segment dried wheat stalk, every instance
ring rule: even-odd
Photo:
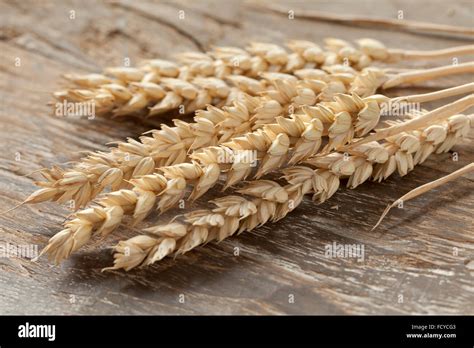
[[[217,207],[213,209],[199,210],[184,214],[182,223],[175,220],[169,224],[157,226],[146,229],[147,235],[139,235],[125,241],[121,241],[115,247],[114,266],[106,269],[123,269],[127,271],[138,266],[147,266],[156,262],[171,254],[178,255],[185,253],[198,246],[215,240],[220,241],[234,234],[252,230],[270,221],[277,221],[283,218],[301,203],[305,194],[313,193],[313,200],[317,200],[321,203],[330,198],[338,189],[342,178],[348,178],[347,187],[354,188],[371,178],[377,181],[385,180],[397,170],[400,175],[404,176],[418,164],[423,163],[430,154],[446,152],[460,139],[467,136],[470,128],[474,127],[474,116],[455,115],[440,123],[431,125],[423,129],[399,134],[389,138],[385,143],[372,142],[358,146],[349,156],[343,153],[333,153],[320,157],[311,158],[308,162],[314,169],[307,166],[295,166],[283,170],[283,177],[287,183],[283,186],[272,180],[258,180],[250,182],[237,192],[254,198],[248,199],[242,196],[229,195],[212,201]],[[63,235],[58,235],[51,245],[52,249],[70,240]]]
[[[297,18],[303,19],[343,23],[349,23],[353,25],[364,25],[369,26],[373,29],[377,27],[388,28],[391,30],[395,29],[412,32],[439,33],[444,35],[448,34],[461,35],[466,35],[470,36],[474,35],[474,29],[467,27],[441,24],[411,20],[401,20],[389,18],[380,18],[325,12],[305,9],[300,11],[296,9],[270,3],[264,3],[252,1],[247,5],[257,9],[270,11],[288,17],[290,9]],[[297,10],[298,14],[294,14]]]
[[[321,105],[304,108],[304,113],[296,115],[291,119],[279,118],[276,124],[267,125],[262,129],[234,139],[225,145],[206,148],[192,156],[194,162],[162,168],[162,174],[147,175],[130,181],[135,185],[133,190],[121,190],[106,194],[98,200],[97,205],[74,214],[74,218],[65,224],[65,229],[53,237],[43,252],[47,254],[58,263],[91,239],[92,233],[107,235],[120,225],[124,215],[133,215],[134,221],[141,221],[153,208],[159,195],[158,208],[162,211],[169,209],[184,197],[187,184],[194,183],[194,189],[189,199],[196,199],[216,184],[221,174],[226,173],[227,178],[226,187],[235,184],[249,176],[252,170],[252,164],[235,162],[231,165],[222,162],[222,158],[236,150],[255,150],[260,160],[256,178],[282,166],[287,160],[289,164],[298,163],[316,154],[321,145],[323,133],[328,133],[329,140],[326,149],[330,150],[350,142],[354,135],[363,136],[377,124],[380,114],[379,106],[380,98],[388,99],[382,96],[363,99],[356,96],[341,95],[325,106]],[[454,113],[470,106],[462,100],[449,104]],[[429,115],[438,116],[438,109],[423,116],[426,124]],[[417,120],[407,122],[408,127]]]
[[[262,43],[252,43],[245,49],[233,47],[217,47],[207,54],[194,52],[185,53],[178,56],[181,66],[173,62],[157,59],[147,61],[137,68],[127,67],[107,68],[104,74],[91,74],[85,75],[69,74],[64,77],[79,87],[59,91],[53,94],[58,101],[81,102],[89,102],[94,101],[97,115],[112,113],[113,116],[130,115],[141,115],[154,116],[169,112],[183,106],[187,114],[211,104],[217,106],[230,105],[238,89],[253,95],[266,88],[258,79],[264,72],[282,72],[296,75],[299,70],[319,68],[340,64],[350,65],[359,70],[369,66],[374,61],[389,62],[412,58],[424,59],[455,56],[474,53],[474,46],[462,46],[449,49],[433,51],[411,51],[387,49],[381,42],[371,39],[357,40],[358,48],[344,40],[329,38],[325,40],[326,50],[322,50],[317,44],[307,41],[293,40],[288,43],[291,53],[276,44]]]
[[[290,111],[296,111],[303,105],[311,106],[322,100],[332,100],[335,94],[348,91],[363,96],[372,95],[378,87],[386,81],[387,75],[380,69],[367,69],[359,73],[348,67],[332,66],[329,74],[318,70],[307,70],[298,72],[303,80],[299,81],[290,76],[278,75],[279,79],[271,80],[272,74],[268,75],[268,80],[273,82],[274,89],[266,92],[260,97],[253,97],[243,94],[233,106],[220,109],[210,106],[205,110],[198,111],[193,124],[178,120],[174,121],[175,127],[162,126],[162,130],[151,130],[152,137],[144,136],[138,141],[131,139],[126,142],[118,143],[117,147],[108,152],[93,153],[76,164],[70,169],[64,170],[58,167],[40,171],[46,181],[36,183],[43,188],[26,199],[25,203],[36,203],[48,200],[63,202],[73,200],[76,208],[82,207],[109,186],[114,190],[126,187],[127,181],[139,176],[153,173],[156,168],[186,162],[190,151],[223,143],[235,136],[240,135],[274,121],[278,115],[286,115]],[[426,95],[424,100],[473,91],[473,83],[458,87]],[[432,78],[444,73],[444,69],[425,70],[426,78]],[[408,74],[396,75],[409,78],[397,79],[401,84],[410,81]],[[463,71],[463,66],[457,66]],[[417,74],[416,79],[422,78]]]
[[[373,230],[377,228],[388,213],[391,209],[401,202],[405,202],[414,198],[432,189],[443,185],[449,182],[466,174],[474,171],[474,163],[470,163],[462,168],[441,178],[428,183],[418,187],[410,191],[392,203],[388,205],[379,219],[372,229]]]

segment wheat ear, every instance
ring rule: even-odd
[[[97,201],[97,205],[74,214],[73,219],[67,222],[63,231],[59,232],[61,243],[57,243],[54,236],[42,253],[46,253],[58,263],[86,243],[92,237],[92,232],[107,235],[120,225],[124,215],[133,215],[135,222],[141,221],[153,208],[159,195],[158,208],[162,211],[168,210],[184,197],[187,184],[194,183],[194,189],[189,199],[196,199],[216,184],[221,173],[227,173],[226,187],[235,184],[249,176],[252,170],[252,162],[235,162],[230,166],[222,160],[234,151],[255,150],[260,161],[256,176],[259,177],[281,166],[286,162],[294,164],[316,154],[321,146],[323,132],[327,133],[329,138],[327,149],[332,149],[351,141],[354,135],[362,136],[378,124],[380,113],[378,98],[368,98],[364,100],[357,96],[339,95],[334,102],[305,109],[305,114],[295,115],[292,119],[279,118],[277,123],[266,126],[262,129],[234,139],[229,144],[206,148],[191,157],[196,161],[163,168],[161,174],[154,174],[131,180],[134,190],[121,190],[106,194]],[[292,155],[288,156],[291,147]],[[428,114],[436,114],[436,110]]]
[[[188,152],[204,147],[218,144],[274,121],[278,115],[287,114],[290,109],[296,111],[301,105],[312,105],[321,100],[331,100],[336,93],[344,92],[349,88],[343,83],[348,81],[348,75],[353,71],[349,68],[339,68],[333,67],[331,75],[321,71],[306,70],[300,72],[302,81],[290,76],[283,80],[277,79],[273,81],[274,89],[264,93],[262,97],[257,98],[242,94],[232,107],[220,109],[210,106],[196,113],[195,122],[190,124],[180,120],[174,120],[175,127],[162,126],[162,130],[151,130],[151,136],[144,136],[138,141],[129,138],[127,142],[118,143],[116,148],[112,148],[110,152],[93,153],[79,162],[70,169],[64,170],[58,167],[42,170],[41,173],[47,181],[35,183],[41,188],[26,199],[26,203],[36,203],[48,200],[63,202],[73,200],[76,208],[80,208],[109,186],[114,190],[124,187],[126,181],[138,176],[152,173],[156,168],[186,162]],[[360,77],[353,77],[353,88],[359,92],[367,94],[374,91],[380,83],[378,79],[379,74],[371,70],[363,73]],[[306,79],[315,77],[317,73],[318,80]]]
[[[313,168],[306,166],[296,166],[282,170],[287,184],[283,186],[276,182],[269,180],[256,180],[246,185],[238,192],[254,198],[248,199],[242,196],[229,195],[213,201],[217,208],[194,211],[183,215],[182,221],[145,229],[148,235],[139,235],[125,241],[119,242],[115,247],[114,266],[106,269],[123,269],[127,271],[138,266],[147,266],[156,262],[171,254],[178,255],[185,253],[205,243],[215,240],[220,241],[234,234],[252,230],[270,221],[277,221],[283,218],[301,203],[305,194],[313,193],[313,200],[317,200],[321,203],[330,198],[338,189],[342,178],[348,178],[347,187],[354,188],[366,181],[372,176],[374,180],[386,179],[398,169],[400,175],[405,175],[417,165],[423,162],[432,153],[446,152],[454,145],[455,141],[467,136],[470,128],[474,127],[474,116],[455,115],[440,123],[428,126],[424,129],[400,134],[387,139],[386,143],[371,142],[355,148],[353,154],[333,153],[308,161]]]
[[[41,173],[46,181],[36,183],[41,189],[27,198],[26,203],[36,203],[48,200],[63,202],[74,200],[76,208],[80,208],[109,186],[114,190],[124,187],[127,180],[154,172],[156,168],[186,162],[190,151],[226,142],[234,136],[244,134],[274,121],[278,115],[287,114],[289,110],[297,110],[304,105],[313,105],[321,99],[327,99],[336,93],[346,90],[343,83],[337,80],[342,85],[340,89],[338,83],[334,86],[328,77],[329,83],[318,81],[274,80],[275,88],[258,98],[243,94],[233,106],[220,109],[209,105],[206,110],[198,111],[193,124],[178,120],[174,120],[175,127],[162,126],[160,130],[150,130],[151,136],[142,136],[139,142],[129,138],[127,142],[121,142],[109,152],[93,153],[76,164],[72,169],[64,170],[58,167],[42,170]]]
[[[188,151],[222,143],[232,137],[274,121],[277,115],[284,114],[289,110],[296,110],[302,105],[311,105],[320,100],[331,100],[335,94],[347,91],[363,96],[372,95],[388,76],[382,70],[373,68],[357,73],[349,67],[334,66],[329,69],[329,74],[322,71],[307,69],[297,73],[302,80],[298,81],[290,75],[277,75],[285,80],[276,79],[273,83],[274,89],[267,91],[259,100],[242,94],[232,107],[220,109],[210,106],[204,111],[198,111],[194,123],[190,124],[179,120],[174,121],[175,127],[162,126],[161,130],[150,131],[152,137],[142,137],[139,142],[131,139],[110,151],[92,154],[75,165],[72,169],[64,170],[58,167],[41,171],[46,181],[36,183],[43,188],[26,198],[25,203],[36,203],[48,200],[63,202],[73,200],[76,208],[82,207],[108,186],[115,190],[125,186],[126,181],[138,176],[152,173],[158,167],[186,162]],[[465,88],[458,87],[424,96],[427,100],[465,92]],[[424,73],[432,79],[440,70],[433,71],[429,69]],[[269,81],[274,75],[267,74]],[[467,89],[473,88],[467,84]]]
[[[125,67],[107,68],[104,74],[66,74],[64,77],[80,88],[70,88],[53,93],[57,100],[77,103],[94,102],[97,115],[112,113],[116,116],[127,115],[141,115],[150,116],[159,115],[175,110],[182,106],[187,114],[203,108],[208,104],[219,106],[232,104],[233,85],[244,88],[247,93],[254,94],[263,88],[257,80],[251,78],[260,78],[261,74],[267,72],[281,72],[293,74],[300,70],[328,67],[339,64],[349,65],[359,70],[369,66],[374,61],[394,61],[415,57],[432,58],[456,56],[473,53],[473,46],[462,46],[449,49],[433,51],[421,51],[389,50],[379,41],[372,39],[361,39],[357,41],[358,49],[345,40],[330,38],[325,40],[326,50],[322,50],[317,44],[308,41],[298,40],[289,41],[287,45],[290,49],[290,54],[282,47],[275,44],[263,43],[252,43],[245,49],[233,47],[217,47],[207,54],[191,52],[178,55],[178,59],[183,65],[160,59],[148,60],[137,68]]]

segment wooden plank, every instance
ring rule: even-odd
[[[138,228],[122,227],[105,242],[96,241],[57,268],[43,259],[33,263],[26,259],[0,258],[0,314],[404,314],[474,314],[474,288],[472,284],[474,258],[472,174],[407,203],[405,209],[394,209],[377,231],[369,232],[385,206],[412,188],[440,177],[474,160],[472,141],[455,147],[459,160],[454,162],[451,154],[435,156],[403,178],[393,177],[383,183],[367,183],[354,190],[343,189],[324,205],[316,205],[309,199],[285,219],[215,245],[206,246],[176,259],[168,259],[149,268],[130,272],[99,272],[113,260],[108,245],[139,232]],[[130,1],[94,2],[93,11],[89,2],[65,1],[42,1],[40,5],[30,1],[0,1],[0,141],[0,211],[12,207],[34,190],[33,179],[25,175],[40,168],[80,158],[80,151],[105,149],[106,142],[137,136],[159,122],[144,123],[136,119],[112,120],[104,119],[74,120],[50,116],[50,93],[61,85],[61,73],[98,71],[105,66],[122,63],[125,57],[131,58],[133,64],[141,59],[159,56],[170,58],[176,52],[208,48],[212,45],[244,45],[248,39],[281,43],[292,38],[320,41],[329,35],[351,40],[363,37],[375,37],[391,47],[435,49],[469,42],[447,38],[354,27],[298,19],[292,20],[273,14],[248,8],[239,1],[202,1],[134,2]],[[472,27],[473,10],[468,1],[436,2],[385,1],[375,6],[368,0],[355,3],[347,1],[317,3],[318,10],[389,17],[394,18],[401,9],[406,18]],[[0,243],[45,245],[48,238],[57,232],[70,210],[52,203],[25,206],[0,217]],[[326,258],[325,247],[335,242],[365,245],[365,260]],[[406,94],[464,83],[472,79],[467,75],[425,83],[421,87],[395,90],[393,94]],[[142,226],[148,226],[182,212],[178,209],[146,220]],[[449,59],[433,62],[411,62],[410,68],[450,64]],[[313,2],[287,2],[294,9],[315,8]],[[220,194],[215,188],[192,208],[205,206],[207,200]],[[185,11],[185,21],[177,21],[179,10]],[[16,57],[21,58],[21,68],[14,65]],[[70,10],[75,11],[75,20],[70,18]],[[427,104],[429,109],[440,104]]]

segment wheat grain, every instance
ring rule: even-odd
[[[422,163],[431,153],[448,151],[454,144],[451,138],[458,140],[466,137],[470,128],[474,127],[474,116],[456,115],[441,123],[432,125],[424,129],[396,135],[383,144],[373,142],[357,147],[350,156],[340,153],[334,153],[308,161],[315,169],[305,166],[297,166],[285,169],[283,177],[287,184],[283,186],[272,180],[259,180],[251,182],[238,191],[243,194],[254,198],[250,199],[232,195],[223,197],[212,201],[217,207],[210,210],[199,210],[184,214],[181,223],[175,221],[166,225],[157,226],[146,229],[149,235],[139,235],[125,241],[121,241],[115,247],[114,266],[106,269],[123,269],[127,271],[138,266],[147,266],[156,262],[171,254],[177,255],[185,253],[202,244],[215,240],[220,241],[238,232],[249,231],[270,221],[278,221],[284,217],[301,203],[305,194],[313,193],[313,200],[326,201],[337,191],[342,178],[348,178],[347,187],[354,188],[366,181],[372,176],[374,180],[385,179],[397,170],[402,177],[417,164]]]
[[[350,141],[355,134],[361,136],[377,125],[379,114],[377,98],[368,98],[364,100],[356,96],[341,95],[333,102],[315,107],[304,114],[296,115],[291,119],[279,118],[277,123],[266,126],[262,129],[234,139],[224,146],[206,148],[198,154],[192,156],[195,161],[162,168],[162,174],[152,174],[131,180],[134,186],[133,190],[124,189],[107,194],[97,202],[98,205],[75,214],[73,219],[65,223],[65,229],[58,234],[63,242],[55,243],[55,236],[44,250],[57,263],[82,246],[91,236],[93,232],[106,235],[118,226],[125,215],[133,215],[134,221],[140,221],[150,212],[159,196],[158,208],[162,211],[169,209],[184,197],[187,184],[194,183],[194,189],[189,199],[196,199],[217,183],[220,174],[225,172],[227,177],[226,187],[245,179],[252,172],[251,163],[240,163],[236,162],[231,165],[221,163],[219,157],[235,150],[256,150],[261,161],[256,175],[258,177],[281,166],[286,160],[291,144],[293,151],[288,163],[294,164],[316,154],[320,146],[323,131],[327,131],[330,139],[327,148],[332,148]],[[353,115],[354,121],[349,125],[339,120],[341,118],[345,121],[347,115]],[[438,115],[435,110],[426,115]],[[81,237],[75,237],[78,232]],[[450,105],[457,106],[456,102]],[[469,106],[462,103],[463,107]]]

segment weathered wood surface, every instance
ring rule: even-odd
[[[455,146],[460,161],[454,162],[450,153],[433,157],[404,178],[394,177],[383,183],[367,183],[354,190],[341,189],[329,202],[318,206],[308,199],[286,219],[214,245],[204,247],[176,259],[168,259],[150,268],[138,271],[100,273],[101,268],[112,263],[111,252],[105,248],[121,238],[133,235],[137,230],[123,226],[114,237],[91,245],[59,267],[53,266],[43,258],[35,264],[26,259],[0,258],[0,314],[342,314],[401,314],[405,313],[474,314],[474,256],[472,176],[460,179],[408,203],[404,209],[394,209],[376,232],[369,232],[386,205],[414,187],[440,177],[474,160],[471,142]],[[375,1],[291,2],[291,8],[296,10],[296,20],[248,8],[238,1],[164,2],[132,1],[105,2],[93,1],[0,1],[0,142],[0,211],[19,203],[34,190],[32,170],[80,158],[80,151],[106,149],[102,144],[129,136],[136,137],[151,126],[135,120],[114,121],[102,119],[86,120],[61,119],[50,116],[49,93],[60,86],[62,73],[98,71],[105,66],[122,64],[124,57],[130,57],[133,63],[148,57],[170,57],[173,53],[188,50],[203,50],[221,44],[242,46],[250,39],[282,43],[285,39],[298,38],[319,41],[329,35],[349,39],[374,36],[392,47],[412,49],[434,49],[469,43],[465,39],[413,34],[378,29],[360,28],[298,19],[298,9],[309,8],[327,11],[395,18],[400,9],[408,19],[469,26],[473,25],[473,8],[470,1]],[[0,217],[0,243],[36,244],[41,248],[59,228],[70,211],[53,203],[25,206]],[[365,260],[325,258],[325,246],[334,242],[344,244],[364,244]],[[419,92],[472,81],[472,76],[462,76],[423,84],[397,93]],[[448,64],[447,60],[411,63],[409,67]],[[185,20],[178,21],[178,10],[185,10]],[[75,20],[69,18],[71,9],[77,12]],[[21,67],[14,66],[16,57],[21,58]],[[234,247],[240,247],[240,256],[234,256]],[[158,221],[152,216],[144,225]],[[184,295],[185,303],[180,303],[180,295]],[[208,197],[219,194],[214,190]]]

